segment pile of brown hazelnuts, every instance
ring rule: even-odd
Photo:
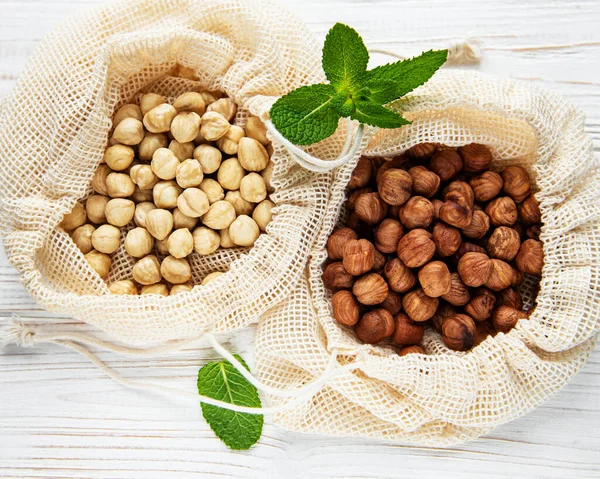
[[[527,275],[541,276],[543,266],[543,246],[540,240],[541,216],[538,203],[532,193],[530,177],[521,166],[509,166],[500,171],[491,171],[492,154],[485,145],[471,144],[455,149],[431,143],[423,143],[410,148],[404,155],[390,159],[361,157],[351,177],[346,207],[348,214],[346,225],[335,230],[327,241],[328,260],[323,273],[323,284],[333,292],[332,303],[334,317],[341,325],[353,328],[358,339],[365,343],[390,342],[400,348],[399,354],[425,353],[420,344],[427,326],[433,327],[451,350],[466,351],[498,332],[506,333],[531,312],[524,311],[522,298],[517,289]]]

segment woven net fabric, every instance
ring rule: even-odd
[[[340,327],[332,316],[330,296],[321,279],[326,240],[344,214],[345,188],[356,161],[335,171],[328,207],[318,237],[310,252],[307,272],[286,301],[263,317],[260,323],[256,347],[259,374],[265,383],[291,389],[313,381],[324,371],[334,350],[341,364],[360,363],[360,368],[331,380],[309,401],[275,416],[277,424],[296,431],[381,438],[428,446],[455,444],[486,433],[498,425],[525,414],[564,386],[581,367],[593,349],[600,327],[600,170],[589,139],[584,132],[584,114],[557,95],[523,83],[499,79],[471,72],[442,70],[425,85],[392,106],[414,122],[398,130],[379,130],[362,153],[372,156],[392,157],[421,142],[433,142],[455,147],[474,142],[489,145],[494,155],[493,170],[517,163],[527,169],[534,180],[544,224],[541,237],[544,243],[545,262],[535,312],[510,332],[490,337],[469,352],[456,352],[447,348],[434,330],[426,331],[423,346],[428,355],[411,354],[400,358],[391,348],[361,344],[350,330]],[[520,288],[526,303],[533,304],[539,283],[529,279]],[[286,400],[271,398],[277,405]]]

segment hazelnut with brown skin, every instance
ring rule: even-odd
[[[491,274],[485,284],[486,287],[494,291],[498,292],[511,286],[514,274],[513,268],[507,263],[498,259],[490,259],[493,266]]]
[[[398,243],[404,234],[404,229],[399,221],[389,218],[383,220],[375,230],[374,238],[375,242],[375,246],[381,253],[390,254],[395,252],[397,247]]]
[[[446,196],[446,202],[440,207],[439,216],[441,220],[449,224],[458,228],[464,228],[468,227],[472,220],[473,214],[473,209],[467,196],[458,191],[451,191]]]
[[[470,207],[473,208],[475,199],[473,190],[470,185],[466,182],[461,180],[456,180],[452,182],[443,190],[442,194],[447,201],[449,193],[454,192],[458,192],[465,196],[467,200]]]
[[[424,160],[431,157],[435,153],[437,149],[437,143],[420,143],[408,149],[405,154],[408,158],[418,160]]]
[[[402,302],[403,309],[408,316],[414,321],[421,322],[428,320],[435,314],[439,304],[438,298],[433,298],[426,295],[423,289],[419,288],[404,295]]]
[[[441,303],[438,308],[435,314],[432,318],[432,324],[435,330],[440,334],[442,334],[442,324],[445,319],[452,316],[458,314],[455,307],[447,303]]]
[[[387,203],[382,199],[378,193],[367,193],[360,196],[357,200],[355,206],[355,212],[359,219],[370,225],[374,225],[379,223],[386,217],[388,209]]]
[[[479,253],[488,254],[485,248],[479,246],[469,242],[463,242],[460,246],[456,252],[455,257],[457,261],[468,252],[475,252]]]
[[[443,295],[442,294],[442,299],[454,306],[463,306],[467,304],[470,300],[471,296],[467,287],[463,282],[459,274],[457,273],[451,273],[451,288],[449,292]]]
[[[409,159],[405,155],[401,155],[395,157],[390,160],[386,161],[381,165],[377,171],[375,179],[377,184],[381,181],[382,176],[387,170],[394,169],[403,168]]]
[[[518,232],[515,230],[506,226],[500,226],[494,230],[487,242],[487,249],[490,257],[500,259],[507,262],[512,261],[518,253],[520,245],[520,238]]]
[[[464,165],[464,170],[468,172],[481,172],[490,168],[493,158],[491,152],[486,146],[477,143],[473,143],[468,145],[458,148],[458,152],[462,158]]]
[[[436,152],[432,157],[429,167],[429,169],[436,173],[440,178],[444,182],[448,181],[457,175],[463,169],[463,160],[457,152],[453,150],[442,150]]]
[[[539,204],[533,195],[531,195],[522,202],[518,207],[520,219],[526,224],[532,224],[541,222],[541,213],[539,208]]]
[[[343,251],[345,244],[349,241],[358,239],[356,232],[350,228],[346,227],[336,229],[329,238],[327,242],[327,247],[328,255],[329,259],[334,260],[341,260],[343,257]]]
[[[348,211],[353,211],[355,208],[356,202],[357,200],[362,194],[367,193],[371,193],[373,189],[369,188],[358,188],[360,189],[353,190],[349,193],[348,198],[346,204]]]
[[[490,218],[491,223],[495,226],[512,226],[517,220],[518,216],[516,204],[510,197],[500,197],[493,200],[486,206],[485,211]]]
[[[423,339],[424,331],[424,326],[414,321],[405,313],[399,313],[394,317],[395,325],[395,329],[392,337],[392,341],[399,346],[412,345],[416,345]]]
[[[517,323],[521,319],[527,318],[527,314],[524,312],[509,306],[501,306],[495,310],[492,317],[492,323],[495,329],[499,332],[508,333]]]
[[[393,291],[389,291],[387,296],[385,300],[380,304],[381,307],[389,311],[394,316],[398,314],[402,309],[402,295]]]
[[[504,192],[512,198],[515,202],[519,203],[526,199],[531,193],[531,184],[529,176],[526,170],[519,166],[508,166],[501,173],[504,183],[503,188]]]
[[[480,288],[475,293],[471,300],[465,307],[465,313],[467,314],[476,321],[484,321],[491,317],[496,301],[495,295],[487,288]]]
[[[502,178],[498,173],[491,171],[486,171],[470,180],[470,185],[474,191],[475,199],[480,202],[486,202],[498,196],[503,186],[503,182]]]
[[[359,160],[355,168],[352,173],[348,184],[348,188],[352,190],[365,187],[369,182],[371,178],[372,172],[372,164],[369,158],[362,156]]]
[[[524,273],[515,268],[513,268],[513,277],[511,283],[511,287],[516,288],[521,285],[525,278]]]
[[[441,257],[448,257],[455,253],[460,247],[462,242],[462,238],[459,230],[442,222],[436,222],[433,228],[432,237],[435,247],[436,254]]]
[[[322,276],[324,284],[330,290],[351,288],[354,282],[354,277],[346,271],[342,263],[343,262],[333,262],[326,266]]]
[[[489,257],[483,253],[469,252],[462,256],[459,260],[457,270],[464,284],[471,287],[477,287],[481,286],[487,282],[492,274],[493,266]]]
[[[387,261],[387,259],[385,256],[375,249],[374,252],[374,259],[373,266],[371,269],[372,272],[378,273],[382,273],[385,265]]]
[[[473,347],[476,328],[476,325],[472,318],[464,314],[458,314],[456,315],[445,319],[442,325],[442,334],[444,342],[449,348],[458,351],[467,351]]]
[[[413,229],[401,238],[398,244],[397,251],[398,258],[409,268],[416,268],[422,266],[431,260],[435,253],[435,243],[433,242],[431,233],[423,229]]]
[[[390,289],[395,292],[402,293],[408,291],[414,287],[417,281],[413,272],[398,258],[393,258],[387,262],[384,268],[384,274],[388,282]]]
[[[480,210],[475,210],[473,213],[472,221],[467,227],[462,229],[463,235],[469,238],[480,239],[484,237],[487,233],[490,226],[490,222],[489,218],[486,213]]]
[[[395,168],[390,168],[380,175],[377,181],[378,191],[382,199],[389,205],[402,205],[409,199],[412,193],[412,179],[408,172],[404,170]]]
[[[400,220],[405,227],[409,229],[422,228],[426,228],[430,225],[434,215],[434,208],[432,202],[421,196],[413,196],[400,208]]]
[[[395,324],[393,316],[386,309],[375,309],[364,314],[354,328],[355,333],[358,339],[367,344],[375,344],[391,336],[394,332]]]
[[[386,299],[389,289],[387,284],[383,277],[375,273],[370,273],[356,280],[352,288],[353,293],[361,304],[368,305],[373,305],[382,303]]]
[[[405,356],[412,354],[426,354],[425,350],[421,347],[417,345],[410,345],[412,346],[407,346],[402,348],[398,351],[398,355],[402,357]]]
[[[416,166],[409,169],[408,172],[413,181],[413,192],[418,195],[429,198],[436,194],[440,186],[440,177],[435,173],[422,166]]]
[[[371,270],[374,264],[374,258],[375,250],[373,245],[368,240],[362,239],[352,240],[347,241],[344,247],[343,258],[343,264],[346,271],[354,276],[359,276]]]
[[[451,287],[451,274],[446,264],[440,261],[432,261],[421,268],[418,274],[419,281],[423,290],[427,296],[437,298],[449,292]]]
[[[434,217],[435,219],[439,219],[439,212],[444,203],[440,200],[438,199],[435,199],[431,200],[434,207]]]
[[[338,322],[344,326],[350,327],[355,325],[359,319],[360,308],[358,303],[351,292],[346,290],[341,290],[332,295],[333,316]]]
[[[519,310],[523,310],[523,301],[521,296],[516,290],[510,287],[500,291],[497,295],[497,306],[508,306]]]
[[[515,259],[515,263],[517,267],[521,272],[538,276],[541,276],[544,263],[544,255],[542,242],[532,239],[528,239],[523,242]]]

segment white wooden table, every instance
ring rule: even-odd
[[[596,350],[585,367],[563,391],[532,413],[462,447],[446,449],[424,449],[363,440],[343,440],[289,433],[267,425],[260,443],[248,452],[234,453],[226,449],[204,422],[199,408],[124,389],[107,378],[78,354],[55,346],[39,346],[32,349],[7,348],[0,356],[0,477],[89,478],[180,478],[185,477],[284,478],[508,477],[540,477],[581,478],[600,477],[600,350]],[[485,58],[479,69],[493,74],[526,80],[563,93],[588,113],[587,129],[600,152],[600,2],[596,0],[506,0],[499,2],[476,0],[286,0],[287,7],[296,12],[321,39],[336,20],[355,26],[371,48],[383,48],[410,55],[469,36],[484,40]],[[66,15],[102,2],[98,0],[0,0],[0,96],[9,91],[40,38]],[[100,357],[125,374],[193,390],[198,367],[215,356],[208,347],[153,361],[128,359],[103,352]],[[20,285],[18,276],[0,251],[0,316],[48,317]],[[229,347],[251,357],[253,330],[236,335]]]

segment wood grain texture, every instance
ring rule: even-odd
[[[563,391],[529,415],[499,428],[487,436],[460,447],[425,449],[357,439],[340,439],[301,435],[266,426],[261,442],[249,452],[233,453],[227,450],[204,423],[199,407],[125,389],[111,381],[86,360],[71,351],[44,345],[30,349],[6,348],[0,355],[0,477],[5,478],[202,478],[357,478],[436,477],[479,478],[483,477],[578,478],[600,477],[600,349],[596,350],[587,364]],[[411,55],[430,48],[442,47],[467,36],[483,40],[486,56],[479,69],[487,73],[520,79],[555,90],[579,105],[587,114],[586,128],[600,153],[600,3],[596,0],[505,0],[501,2],[474,0],[303,0],[282,2],[299,15],[321,39],[336,20],[349,23],[361,32],[369,46]],[[0,0],[0,98],[11,88],[40,39],[65,16],[101,3],[97,0]],[[100,358],[127,375],[193,391],[198,367],[215,357],[210,347],[201,347],[156,360],[129,359],[110,353],[99,353]],[[0,251],[0,317],[16,313],[42,321],[49,316],[32,300]],[[251,359],[254,330],[250,328],[228,339],[228,347]],[[61,319],[73,329],[88,331],[89,327]],[[387,60],[377,54],[373,63]]]

